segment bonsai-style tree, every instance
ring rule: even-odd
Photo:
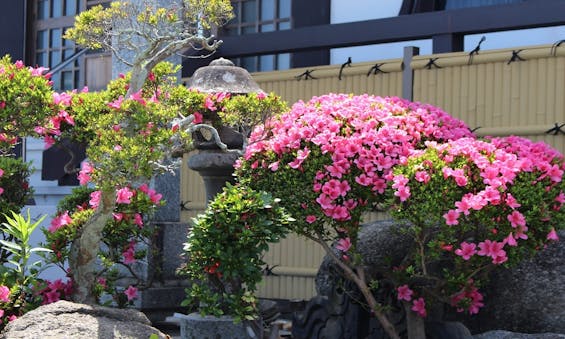
[[[231,16],[231,6],[228,0],[184,0],[161,7],[150,1],[114,1],[108,9],[97,5],[77,16],[75,26],[67,31],[66,38],[75,40],[77,44],[89,48],[102,48],[112,51],[113,55],[131,67],[131,75],[122,86],[115,86],[116,93],[127,87],[127,92],[118,96],[106,104],[116,113],[98,122],[94,143],[89,146],[93,150],[88,153],[90,165],[82,174],[89,176],[100,191],[99,207],[84,224],[72,245],[70,257],[70,267],[75,287],[74,299],[78,302],[95,303],[93,292],[96,275],[95,262],[104,227],[113,217],[112,213],[116,205],[130,201],[131,189],[139,186],[153,175],[168,168],[162,166],[162,161],[166,156],[169,148],[163,146],[166,136],[160,131],[167,128],[166,123],[182,112],[173,110],[179,106],[169,106],[159,103],[168,97],[167,89],[159,87],[143,88],[147,80],[152,81],[152,69],[160,62],[174,55],[190,49],[203,49],[212,53],[219,45],[210,33],[213,28],[226,22]],[[154,144],[146,148],[139,140]],[[159,135],[158,139],[151,139],[152,135]],[[125,51],[133,52],[124,56]]]
[[[240,182],[254,189],[262,189],[282,199],[281,204],[296,221],[291,224],[292,230],[320,244],[343,272],[344,276],[355,283],[359,288],[370,308],[391,338],[398,338],[396,331],[386,317],[385,306],[377,302],[371,291],[371,282],[366,279],[363,259],[356,251],[357,235],[363,213],[384,202],[392,169],[410,155],[411,151],[424,146],[425,141],[434,140],[441,142],[472,135],[465,124],[433,106],[414,103],[397,98],[383,98],[367,95],[357,96],[341,94],[331,94],[313,98],[307,103],[297,102],[288,113],[270,120],[253,132],[243,160],[239,164],[237,175]],[[334,252],[327,244],[335,241],[338,253]]]

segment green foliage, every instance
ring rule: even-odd
[[[131,46],[131,42],[127,38],[135,37],[146,41],[166,38],[166,43],[170,43],[176,39],[180,42],[187,37],[185,44],[187,48],[196,41],[188,39],[200,36],[204,31],[222,25],[233,17],[231,3],[227,0],[183,0],[182,11],[174,6],[163,7],[155,6],[154,2],[145,1],[141,4],[136,4],[130,1],[113,1],[109,7],[105,8],[99,5],[82,12],[76,17],[74,27],[67,30],[64,37],[73,40],[79,45],[93,49],[106,48],[111,50],[112,37],[117,38],[123,45]],[[129,30],[119,31],[115,27],[129,27]],[[157,54],[154,50],[152,54]]]
[[[35,127],[47,124],[48,117],[52,115],[51,105],[53,92],[49,80],[49,76],[42,74],[45,69],[39,68],[37,69],[25,67],[21,61],[13,63],[9,56],[4,56],[0,61],[0,149],[4,151],[10,148],[13,144],[15,137],[28,135],[33,133]]]
[[[2,224],[2,231],[12,237],[13,241],[0,240],[2,249],[11,253],[11,258],[8,263],[0,267],[0,286],[8,286],[10,289],[10,297],[9,301],[2,304],[1,308],[6,316],[2,321],[0,328],[7,322],[7,315],[13,315],[18,316],[41,305],[42,297],[35,293],[42,284],[42,280],[38,276],[41,271],[44,267],[41,261],[31,262],[30,264],[31,254],[39,252],[49,252],[49,250],[41,247],[31,247],[30,238],[33,231],[37,228],[44,218],[43,217],[36,221],[32,221],[28,211],[27,218],[13,212],[9,215],[5,215],[6,222]]]
[[[288,105],[273,93],[266,95],[263,93],[248,93],[250,94],[232,96],[230,100],[226,101],[223,108],[218,113],[223,125],[231,126],[248,134],[254,127],[263,123],[272,117],[278,116],[288,110]]]
[[[565,197],[562,177],[564,172],[563,156],[543,143],[536,143],[520,137],[507,137],[484,141],[464,138],[444,144],[429,143],[426,149],[408,158],[406,162],[394,168],[396,194],[391,195],[393,217],[411,222],[408,232],[415,241],[415,249],[404,261],[405,269],[397,270],[396,283],[408,285],[420,294],[430,298],[449,302],[460,312],[477,313],[483,305],[482,296],[478,289],[489,277],[491,270],[498,266],[512,267],[530,257],[549,243],[557,239],[556,230],[562,229],[565,221],[565,212],[562,208]],[[404,190],[409,187],[409,195],[401,198],[399,192]]]
[[[148,217],[154,212],[158,204],[152,200],[150,195],[144,192],[145,188],[134,191],[130,204],[117,204],[113,212],[114,218],[109,221],[104,228],[102,234],[103,242],[97,251],[101,266],[93,292],[101,303],[103,295],[110,295],[119,307],[124,307],[132,303],[124,297],[121,287],[115,282],[124,277],[124,272],[119,270],[120,266],[129,268],[134,262],[145,259],[147,253],[144,249],[135,248],[135,244],[145,242],[153,237],[156,231],[155,227],[144,222],[143,216]],[[43,230],[47,240],[45,246],[53,250],[46,258],[48,262],[54,263],[64,269],[65,263],[69,259],[71,243],[75,240],[81,229],[93,215],[95,211],[88,202],[96,192],[94,189],[86,187],[78,187],[73,190],[72,194],[67,196],[59,202],[57,216],[54,223],[61,223],[57,219],[68,220],[60,227]],[[141,279],[134,274],[134,278]],[[109,306],[110,299],[106,302]],[[127,270],[133,274],[133,270]]]
[[[7,221],[4,216],[8,214],[12,211],[19,212],[27,202],[33,196],[33,190],[29,185],[30,165],[17,158],[0,156],[0,167],[3,171],[3,175],[0,178],[0,186],[3,190],[0,196],[0,224]],[[0,262],[3,263],[7,260],[10,252],[0,250]],[[8,234],[2,233],[2,239],[10,241],[14,239]]]
[[[184,304],[199,302],[201,313],[219,316],[223,314],[231,315],[240,320],[251,319],[257,316],[256,300],[253,294],[262,277],[262,253],[268,249],[268,243],[277,242],[287,234],[289,223],[294,220],[279,206],[279,200],[264,192],[258,192],[243,186],[228,186],[211,202],[204,214],[195,219],[185,249],[188,262],[179,272],[188,276],[193,285],[187,289],[187,299]]]

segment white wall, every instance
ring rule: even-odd
[[[42,157],[42,153],[45,148],[42,139],[27,138],[25,148],[25,160],[32,163],[32,167],[35,169],[30,176],[30,185],[35,189],[34,197],[35,205],[27,205],[22,212],[23,215],[27,215],[26,209],[29,209],[31,216],[38,220],[42,215],[47,215],[40,227],[41,228],[48,228],[51,222],[52,217],[55,216],[57,203],[65,196],[71,193],[73,187],[65,186],[58,186],[58,181],[49,181],[41,180]],[[44,271],[41,276],[47,279],[52,280],[64,277],[64,271],[55,267]],[[45,242],[45,237],[38,227],[32,235],[32,246],[39,246],[39,244]]]

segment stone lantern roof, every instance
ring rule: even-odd
[[[206,93],[213,93],[228,92],[234,94],[258,93],[263,91],[253,79],[246,69],[236,66],[229,60],[221,58],[212,61],[209,65],[197,69],[187,83],[187,87]]]

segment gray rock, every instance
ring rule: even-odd
[[[202,316],[197,313],[192,313],[188,315],[180,314],[175,314],[175,317],[179,319],[181,334],[181,338],[194,339],[213,339],[217,338],[228,339],[242,339],[247,338],[258,339],[262,339],[262,327],[256,323],[246,321],[235,324],[232,317],[226,316],[219,317],[209,316]]]
[[[369,276],[376,276],[384,270],[388,270],[391,265],[394,266],[399,265],[403,259],[413,246],[413,242],[409,236],[402,234],[401,230],[407,227],[406,224],[399,223],[391,220],[383,220],[361,225],[358,236],[357,249],[365,261]],[[331,298],[334,292],[336,285],[336,278],[339,274],[330,258],[326,256],[321,264],[315,280],[318,295],[326,296]]]
[[[489,284],[481,288],[485,298],[485,306],[478,314],[471,317],[457,313],[447,306],[444,314],[441,309],[435,310],[432,319],[453,320],[460,321],[473,333],[480,333],[493,330],[505,330],[521,333],[565,333],[565,240],[550,245],[531,259],[525,261],[513,269],[498,269],[494,270]],[[382,270],[399,264],[413,246],[411,239],[399,231],[406,226],[392,221],[378,221],[361,226],[359,234],[358,249],[367,264],[368,276],[378,277]],[[338,271],[328,258],[325,258],[321,265],[316,278],[316,288],[319,295],[327,297],[331,300],[335,297],[336,289],[341,285]],[[558,232],[560,239],[565,239],[565,230]]]
[[[498,270],[494,271],[489,284],[482,289],[485,295],[485,306],[476,316],[464,321],[474,334],[492,330],[505,330],[524,333],[565,333],[565,229],[558,233],[561,241],[550,245],[545,249],[541,251],[533,258],[524,262],[512,269]]]
[[[425,323],[425,330],[427,339],[471,339],[473,338],[469,330],[462,323],[458,322],[446,322],[430,321]]]
[[[541,333],[529,334],[512,332],[500,330],[494,330],[496,331],[491,331],[476,335],[473,336],[473,339],[565,339],[565,334],[549,333]]]
[[[119,339],[149,338],[153,333],[159,338],[166,338],[167,336],[152,326],[146,316],[141,312],[131,309],[120,309],[72,303],[67,301],[60,301],[55,303],[42,306],[9,323],[0,336],[4,339],[50,339],[70,339],[113,338]]]
[[[398,266],[410,250],[414,247],[412,238],[401,232],[409,226],[405,223],[389,220],[383,220],[361,225],[358,236],[357,249],[362,255],[366,265],[372,269],[377,271],[385,269],[387,270],[392,266]]]

